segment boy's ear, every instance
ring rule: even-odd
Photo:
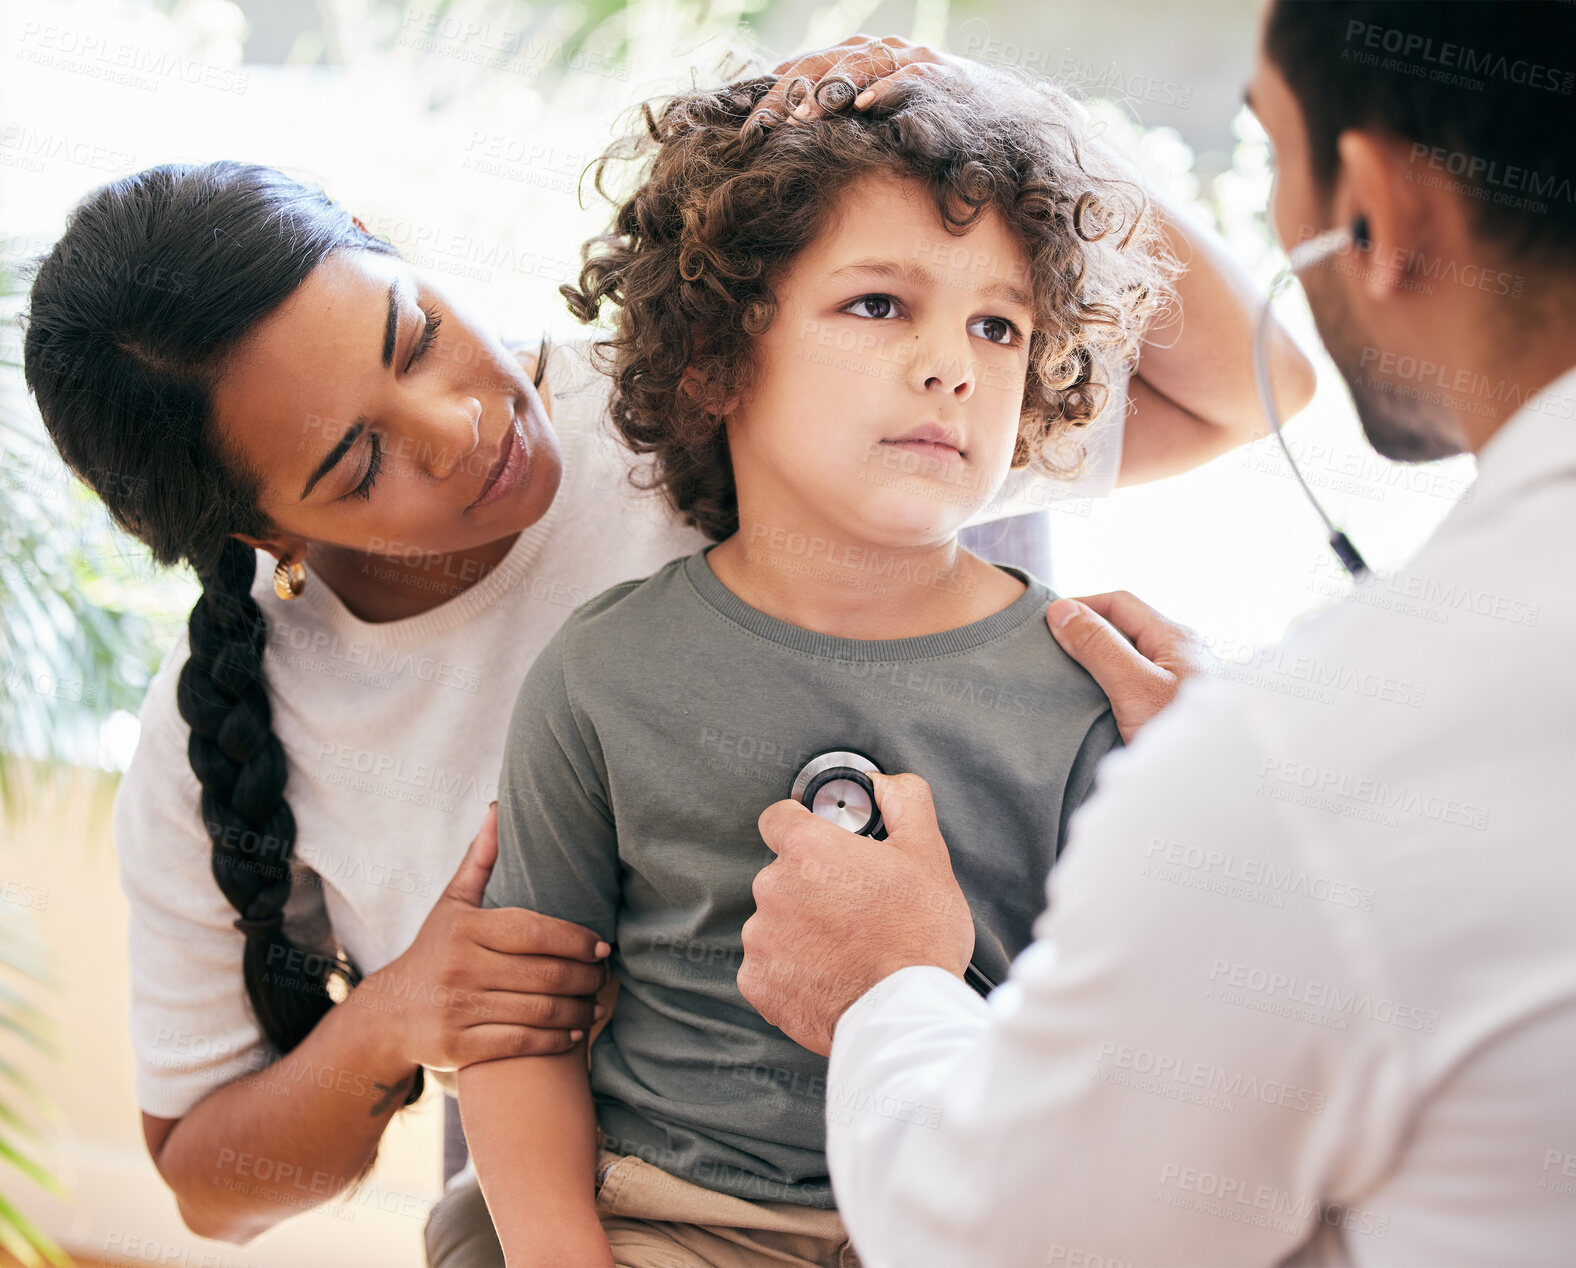
[[[720,417],[727,416],[737,403],[736,397],[726,396],[719,385],[710,382],[691,365],[682,372],[679,391],[708,413]]]

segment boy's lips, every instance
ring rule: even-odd
[[[965,457],[960,437],[956,431],[934,422],[927,422],[896,437],[884,439],[879,443],[897,446],[938,457]]]

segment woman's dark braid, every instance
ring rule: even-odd
[[[190,657],[181,672],[177,695],[179,711],[190,727],[188,757],[202,787],[201,814],[212,845],[211,866],[217,885],[240,914],[234,923],[246,937],[242,972],[248,996],[263,1031],[281,1055],[293,1050],[334,1003],[327,985],[335,976],[354,987],[361,975],[344,958],[298,948],[283,932],[283,912],[291,890],[291,863],[297,828],[284,792],[288,772],[283,748],[273,731],[263,663],[267,632],[266,619],[250,593],[257,563],[253,549],[229,537],[213,570],[202,577],[204,588],[189,620]],[[421,1095],[422,1076],[419,1068],[407,1104]]]

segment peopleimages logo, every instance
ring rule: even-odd
[[[1338,1016],[1362,1018],[1408,1030],[1434,1034],[1438,1028],[1439,1013],[1354,989],[1343,989],[1330,983],[1214,957],[1208,974],[1213,990],[1221,991],[1223,1002],[1238,1002],[1228,997],[1231,991],[1244,992],[1275,999],[1294,1005],[1305,1005]]]
[[[1246,1100],[1319,1116],[1327,1104],[1325,1093],[1270,1078],[1265,1078],[1143,1047],[1108,1040],[1101,1042],[1096,1059],[1098,1065],[1150,1078],[1160,1085],[1170,1084],[1215,1094],[1220,1097]],[[1113,1078],[1105,1077],[1101,1081],[1116,1082]],[[1139,1084],[1140,1090],[1155,1090]],[[1229,1099],[1222,1108],[1230,1110]]]
[[[1152,835],[1145,852],[1146,862],[1217,876],[1224,881],[1235,881],[1250,887],[1258,887],[1281,898],[1292,896],[1368,911],[1373,909],[1376,895],[1372,889],[1312,874],[1303,869],[1240,855],[1234,852],[1188,844]]]
[[[1469,84],[1467,77],[1495,78],[1547,92],[1570,96],[1576,86],[1576,73],[1526,59],[1514,59],[1500,53],[1481,50],[1368,21],[1356,18],[1347,21],[1345,36],[1348,46],[1358,45],[1366,54],[1352,47],[1343,50],[1342,57],[1371,65],[1379,52],[1419,64],[1409,69],[1414,74],[1425,74],[1436,82]]]
[[[1488,827],[1489,809],[1476,804],[1428,793],[1367,776],[1361,776],[1299,760],[1269,756],[1262,761],[1260,779],[1270,785],[1279,784],[1322,796],[1341,799],[1394,814],[1408,814],[1442,823],[1482,830]]]

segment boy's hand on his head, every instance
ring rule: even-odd
[[[776,67],[773,71],[780,79],[745,122],[746,133],[781,122],[790,114],[801,120],[815,119],[826,113],[816,97],[816,88],[829,77],[851,81],[857,93],[853,108],[863,111],[872,108],[897,85],[909,78],[965,74],[962,61],[897,36],[875,37],[859,33],[831,47],[809,52]]]
[[[1073,599],[1060,598],[1047,607],[1046,620],[1060,646],[1086,669],[1111,700],[1115,720],[1124,743],[1130,743],[1139,730],[1173,700],[1185,678],[1208,671],[1213,659],[1197,632],[1170,620],[1125,590]]]
[[[767,807],[758,821],[763,839],[778,857],[757,875],[753,889],[758,911],[742,926],[744,956],[737,979],[740,992],[768,1021],[807,1049],[828,1056],[837,1020],[871,987],[901,968],[934,964],[961,978],[973,954],[974,928],[968,905],[955,879],[927,783],[917,775],[871,775],[889,837],[883,841],[859,836],[817,817],[797,801],[784,800]]]

